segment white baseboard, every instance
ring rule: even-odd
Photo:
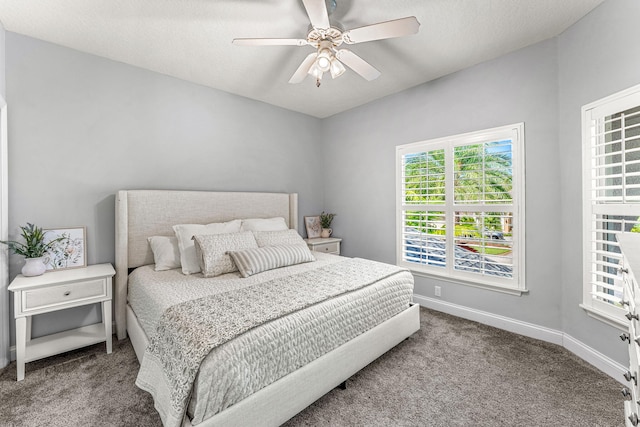
[[[628,382],[624,379],[623,375],[629,368],[622,365],[605,355],[579,341],[568,334],[564,334],[563,347],[570,351],[582,359],[605,373],[622,384],[628,386]]]
[[[563,332],[542,326],[471,308],[416,294],[415,293],[412,300],[424,307],[512,332],[525,336],[559,345],[566,349],[611,377],[622,384],[626,384],[622,374],[628,369],[612,359]]]

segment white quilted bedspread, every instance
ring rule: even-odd
[[[413,294],[413,278],[410,273],[405,271],[359,290],[324,302],[260,326],[212,350],[203,363],[195,383],[188,411],[192,424],[197,424],[319,357],[407,308]],[[270,271],[242,279],[237,273],[206,279],[200,274],[185,276],[178,270],[155,272],[152,266],[140,267],[129,276],[129,302],[147,335],[151,336],[160,317],[167,308],[178,303],[267,281],[283,276],[321,267],[342,261],[346,258],[314,252],[318,261]]]

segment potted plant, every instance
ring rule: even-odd
[[[331,224],[336,214],[332,213],[326,213],[323,211],[320,215],[320,221],[322,229],[321,233],[321,237],[326,238],[330,237],[332,233]]]
[[[45,256],[55,243],[63,239],[61,237],[45,243],[44,238],[46,233],[39,227],[28,222],[26,226],[20,226],[21,231],[21,235],[25,243],[14,241],[0,241],[0,243],[6,244],[14,253],[25,257],[25,264],[22,269],[23,276],[37,276],[43,274],[46,270],[46,264],[49,258]]]

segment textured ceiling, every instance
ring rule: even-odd
[[[310,76],[297,85],[288,84],[288,80],[305,57],[314,50],[310,47],[284,46],[252,47],[231,45],[232,39],[246,37],[305,38],[310,23],[300,0],[0,0],[0,20],[7,30],[118,61],[314,116],[323,118],[558,35],[602,2],[602,0],[340,0],[330,20],[347,29],[408,16],[416,16],[421,25],[418,35],[352,45],[348,48],[382,72],[378,79],[368,82],[350,70],[334,80],[326,76],[318,89]]]

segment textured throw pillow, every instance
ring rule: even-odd
[[[282,245],[287,245],[304,244],[304,241],[297,231],[292,229],[286,229],[288,230],[274,231],[254,231],[253,233],[259,247]]]
[[[153,236],[148,238],[152,252],[154,257],[155,267],[154,266],[155,271],[161,271],[173,269],[181,267],[180,259],[180,255],[177,238],[173,236]]]
[[[287,230],[289,226],[287,226],[284,218],[280,217],[275,217],[273,218],[262,218],[246,219],[242,220],[241,231],[270,231]]]
[[[258,248],[252,232],[240,232],[212,235],[197,235],[193,236],[201,270],[204,277],[214,277],[223,274],[238,271],[237,267],[227,253],[229,251],[235,251],[252,248]]]
[[[182,268],[182,272],[186,275],[200,272],[200,267],[192,237],[197,234],[202,235],[232,233],[236,233],[240,231],[241,224],[241,220],[235,220],[223,223],[212,223],[207,225],[193,224],[182,224],[173,226],[176,236],[180,253],[180,260]]]
[[[273,246],[237,251],[230,251],[229,254],[243,277],[248,277],[255,274],[277,268],[315,261],[314,257],[306,244],[302,244],[282,246]]]

